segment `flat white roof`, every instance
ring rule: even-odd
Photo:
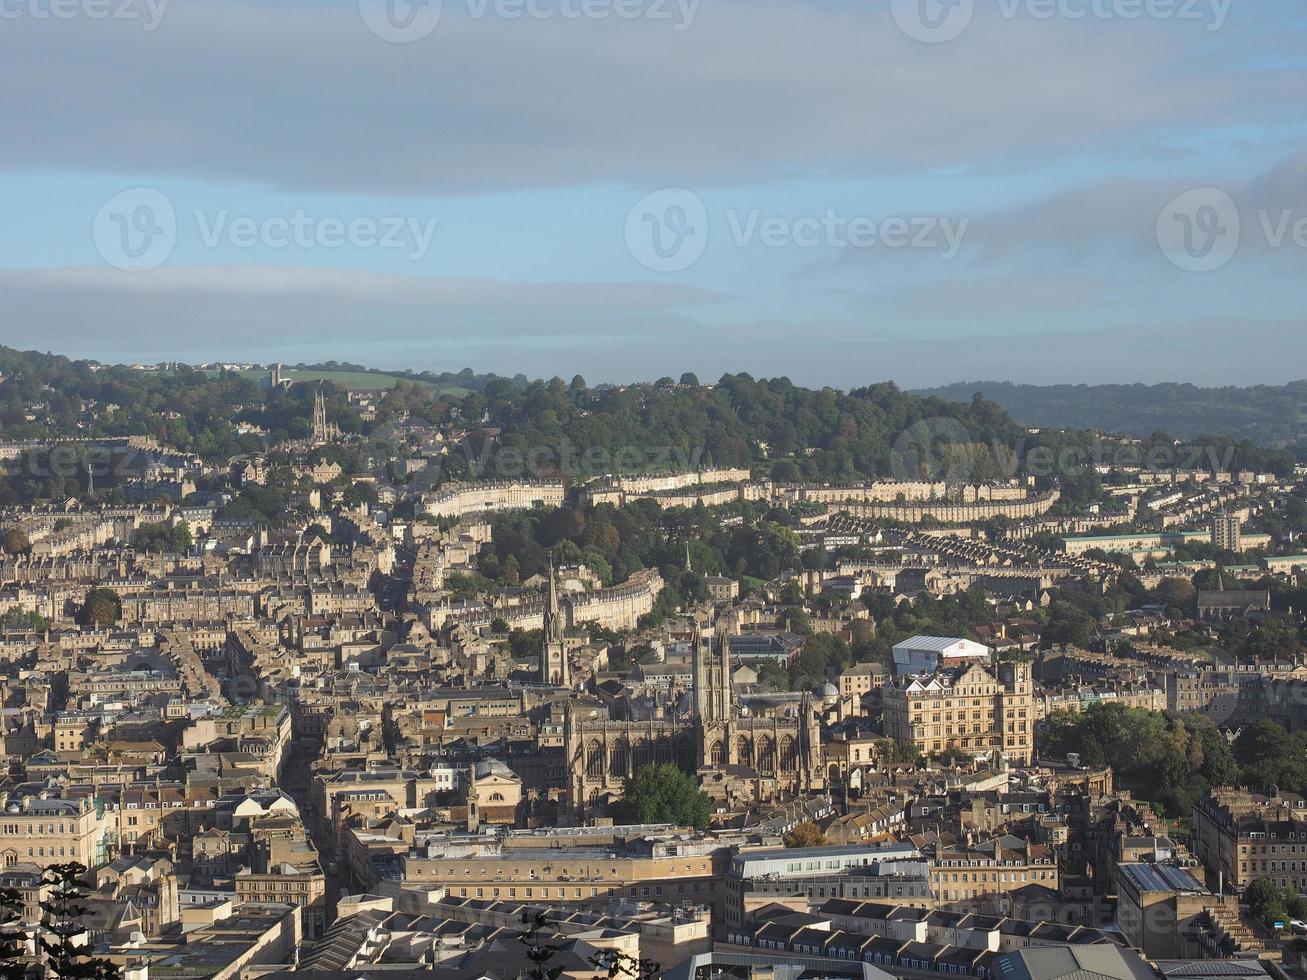
[[[928,651],[943,652],[959,644],[983,648],[983,645],[964,638],[917,635],[894,645],[893,649],[907,649]]]

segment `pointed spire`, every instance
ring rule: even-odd
[[[548,589],[547,604],[545,614],[545,626],[546,640],[550,642],[559,642],[562,638],[561,620],[557,590],[555,571],[551,555],[549,559],[548,574]]]

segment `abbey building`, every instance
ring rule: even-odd
[[[692,688],[668,716],[635,721],[597,717],[585,708],[569,702],[566,712],[564,737],[571,803],[579,819],[594,816],[622,797],[626,780],[647,763],[669,762],[701,777],[705,790],[721,799],[770,800],[824,789],[819,719],[808,694],[740,699],[732,693],[729,636],[696,630],[692,653]]]

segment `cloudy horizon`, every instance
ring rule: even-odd
[[[379,368],[585,377],[593,383],[742,372],[847,388],[889,379],[915,388],[956,382],[1276,384],[1307,377],[1307,57],[1307,9],[1292,0],[849,0],[224,0],[2,0],[0,53],[16,85],[0,114],[0,189],[9,223],[0,254],[1,343],[105,361],[352,361]]]

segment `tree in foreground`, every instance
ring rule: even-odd
[[[549,962],[562,948],[547,941],[548,920],[545,912],[527,913],[523,915],[524,932],[519,936],[519,941],[526,947],[526,955],[532,965],[525,973],[530,980],[556,980],[562,974],[562,967],[550,967]]]
[[[46,972],[59,980],[120,980],[120,969],[109,960],[87,955],[84,951],[88,931],[86,917],[90,909],[85,903],[88,892],[82,878],[88,869],[78,862],[48,866],[44,874],[44,881],[50,888],[49,897],[41,903],[42,915],[39,932],[39,944],[46,957]]]
[[[826,835],[816,823],[809,821],[798,824],[793,830],[784,835],[783,842],[787,848],[802,848],[823,846],[828,843]]]
[[[628,780],[624,798],[618,808],[621,817],[640,823],[670,823],[702,830],[707,828],[711,815],[711,802],[707,794],[701,791],[695,779],[672,763],[653,763],[641,767],[633,779]]]
[[[0,980],[23,980],[27,972],[27,965],[24,959],[26,932],[22,920],[24,908],[20,893],[16,889],[4,888],[0,890]]]
[[[660,963],[610,948],[603,948],[590,958],[590,962],[610,980],[652,980],[663,970]]]

